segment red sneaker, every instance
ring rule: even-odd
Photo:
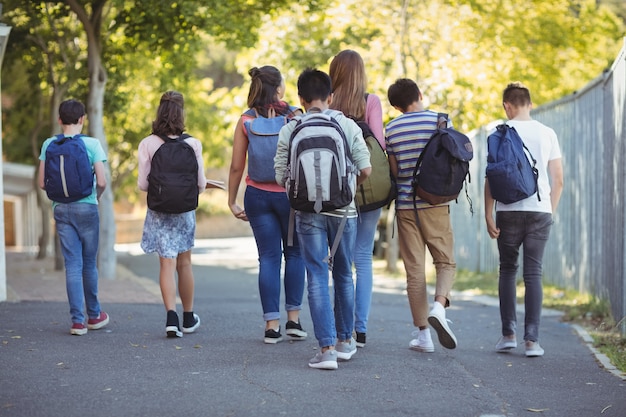
[[[78,335],[78,336],[86,334],[88,330],[86,326],[82,323],[73,323],[70,332],[73,335]]]
[[[91,330],[96,330],[101,328],[105,326],[109,323],[109,317],[106,313],[101,311],[98,317],[96,318],[89,318],[88,321],[87,327]]]

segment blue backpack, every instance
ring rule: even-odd
[[[276,152],[278,140],[278,134],[280,130],[289,120],[287,116],[281,115],[271,118],[267,118],[258,114],[255,109],[249,109],[243,114],[255,118],[244,122],[248,138],[248,175],[253,181],[261,183],[275,183],[274,158]],[[291,113],[295,112],[298,108],[290,105]]]
[[[94,179],[94,173],[92,164],[89,159],[85,144],[80,134],[72,137],[66,137],[60,134],[47,146],[44,169],[44,184],[45,190],[50,200],[60,203],[68,203],[75,202],[91,195],[93,191]]]
[[[539,201],[541,201],[538,190],[538,170],[536,166],[536,161],[514,128],[505,124],[497,125],[495,132],[488,136],[488,152],[486,174],[492,197],[497,201],[506,204],[510,204],[527,198],[536,193]]]

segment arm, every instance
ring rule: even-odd
[[[357,185],[359,185],[370,175],[372,170],[371,167],[367,167],[369,168],[364,168],[359,171],[359,174],[357,178]]]
[[[139,190],[144,191],[148,191],[148,182],[147,178],[149,174],[150,170],[150,156],[148,148],[148,138],[144,138],[140,143],[138,149],[138,176],[137,183]]]
[[[388,154],[388,159],[390,167],[391,172],[393,176],[393,177],[397,179],[398,173],[398,169],[397,160],[393,154]]]
[[[275,179],[278,184],[284,187],[285,185],[285,178],[287,167],[289,144],[289,140],[292,132],[295,126],[296,122],[290,122],[281,128],[278,141],[276,154],[274,158]]]
[[[194,150],[195,155],[198,166],[197,181],[198,189],[199,193],[204,192],[207,188],[207,179],[205,175],[203,153],[202,142],[196,138],[188,138],[186,141]]]
[[[548,171],[550,179],[551,190],[550,197],[552,208],[552,214],[557,213],[556,212],[560,199],[563,189],[564,180],[563,175],[563,170],[561,157],[557,159],[553,159],[548,162]]]
[[[39,187],[43,190],[45,190],[44,175],[45,177],[45,161],[41,160],[40,160],[38,176],[38,183]]]
[[[102,161],[96,161],[93,165],[96,177],[96,183],[97,199],[99,200],[107,185],[104,164]]]
[[[229,171],[228,188],[228,205],[231,211],[236,218],[246,221],[248,220],[245,211],[237,203],[237,196],[241,180],[245,169],[248,144],[248,139],[244,131],[243,118],[242,116],[238,122],[235,129],[231,162]]]
[[[487,179],[485,179],[484,184],[484,197],[485,213],[485,217],[487,228],[488,233],[491,238],[495,239],[499,237],[500,230],[496,226],[495,220],[493,214],[495,205],[495,201],[492,196],[490,190],[489,184]]]

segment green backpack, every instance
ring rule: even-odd
[[[369,177],[357,187],[355,200],[359,211],[364,212],[371,211],[389,205],[396,197],[397,192],[394,178],[391,174],[388,158],[386,152],[378,141],[365,121],[355,121],[361,129],[368,149],[370,153],[370,159],[372,171]]]

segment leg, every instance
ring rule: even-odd
[[[178,255],[176,259],[176,269],[178,276],[178,292],[180,296],[183,308],[183,312],[193,312],[194,292],[194,278],[191,260],[191,251],[187,251]]]
[[[73,223],[74,214],[71,210],[71,204],[58,204],[54,210],[54,217],[64,259],[66,274],[66,287],[70,308],[70,312],[72,323],[81,324],[85,323],[84,306],[84,293],[82,272],[83,266],[82,248],[79,234]]]
[[[99,214],[97,205],[87,204],[77,204],[74,208],[76,211],[75,220],[78,225],[78,231],[81,239],[83,264],[82,274],[87,313],[90,319],[98,319],[101,311],[98,296],[98,280],[97,257],[99,238]]]
[[[503,336],[515,336],[517,325],[516,306],[516,278],[518,267],[519,249],[524,236],[523,221],[520,216],[523,213],[517,212],[497,212],[496,219],[497,226],[500,230],[500,235],[497,240],[500,258],[499,281],[499,291],[500,311]]]
[[[450,303],[450,294],[456,269],[454,258],[454,247],[453,236],[449,213],[449,206],[426,209],[420,211],[420,228],[433,259],[436,270],[436,278],[435,301],[429,314],[428,321],[436,331],[440,342],[445,348],[454,349],[457,345],[456,337],[450,328],[446,316],[445,309]]]
[[[176,311],[176,281],[175,277],[176,263],[177,263],[176,258],[167,258],[159,257],[160,265],[159,281],[163,300],[166,311]]]
[[[403,260],[406,274],[407,284],[407,293],[414,326],[424,329],[428,327],[427,316],[428,318],[428,303],[426,282],[425,275],[425,243],[420,230],[416,224],[414,211],[410,210],[397,210],[398,239],[400,254]]]
[[[244,205],[256,242],[259,258],[259,270],[258,283],[263,313],[263,318],[266,322],[266,330],[278,330],[280,315],[279,311],[281,282],[280,278],[282,254],[281,237],[277,232],[281,225],[279,220],[272,211],[272,193],[248,186],[244,198]]]
[[[367,212],[362,212],[357,220],[357,230],[354,253],[354,263],[356,271],[355,302],[355,331],[361,333],[367,333],[367,325],[371,303],[372,295],[373,280],[372,261],[375,235],[382,208]]]
[[[542,285],[542,261],[545,248],[549,235],[552,223],[552,216],[548,213],[541,213],[529,212],[526,217],[527,233],[523,242],[523,273],[525,288],[525,323],[524,340],[527,341],[537,342],[539,337],[539,328],[541,316],[543,294]]]
[[[283,252],[285,263],[284,277],[283,277],[285,296],[285,308],[287,312],[288,320],[299,324],[299,314],[301,309],[304,290],[305,278],[305,269],[295,228],[295,224],[291,225],[294,230],[293,245],[288,246],[288,238],[290,207],[286,194],[282,193],[273,193],[277,194],[274,200],[274,211],[280,224]]]
[[[324,351],[336,345],[336,329],[329,291],[329,276],[328,265],[324,260],[329,251],[325,216],[320,214],[296,212],[296,229],[304,262],[306,267],[309,306],[315,334],[318,344]]]
[[[342,236],[333,259],[333,266],[332,275],[334,283],[335,295],[334,311],[337,335],[340,342],[350,341],[354,327],[354,284],[352,274],[352,261],[353,257],[352,252],[354,247],[356,235],[356,218],[347,219],[343,231]],[[342,218],[333,217],[327,216],[328,228],[329,231],[328,238],[329,245],[332,245],[337,234]]]

